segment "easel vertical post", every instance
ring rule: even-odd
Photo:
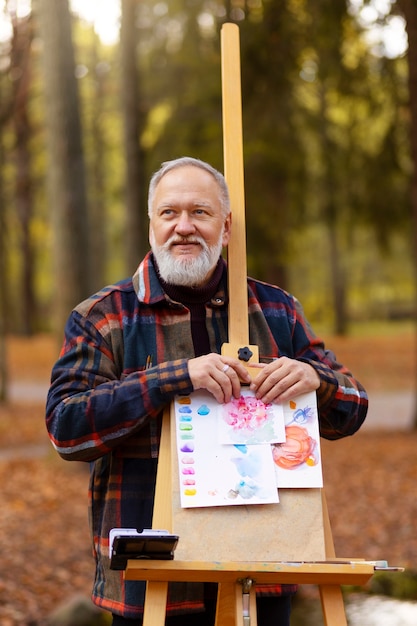
[[[247,286],[245,207],[243,153],[242,113],[241,92],[240,61],[239,30],[237,24],[227,23],[222,26],[221,35],[222,58],[223,138],[224,164],[224,172],[229,190],[232,213],[232,232],[228,247],[229,300],[234,304],[229,309],[229,327],[228,340],[230,344],[241,345],[248,340],[249,334],[247,310]]]
[[[244,179],[243,136],[241,90],[240,54],[239,28],[236,24],[226,23],[222,25],[221,36],[223,145],[225,179],[228,185],[232,215],[232,230],[228,248],[228,287],[229,295],[228,328],[228,341],[232,356],[234,350],[249,343],[249,330],[247,288],[246,235]],[[236,624],[236,626],[246,626],[248,619],[244,620],[242,585],[238,584],[219,584],[216,626]],[[257,625],[256,608],[256,597],[254,588],[252,584],[248,596],[251,626]],[[257,346],[253,361],[258,360]],[[227,352],[227,347],[223,345],[222,353]]]
[[[170,428],[170,407],[165,409],[163,416],[161,437],[158,461],[158,467],[154,501],[153,528],[172,531],[172,512],[171,499],[166,497],[166,487],[171,484],[171,451]],[[148,581],[146,592],[146,600],[144,608],[143,626],[164,626],[165,622],[168,591],[168,582]]]

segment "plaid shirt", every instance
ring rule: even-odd
[[[97,568],[92,598],[96,604],[111,612],[133,618],[143,614],[144,582],[124,581],[121,572],[109,569],[108,546],[109,530],[114,527],[151,528],[162,410],[179,393],[191,393],[193,389],[186,362],[194,356],[189,309],[169,299],[162,289],[152,262],[152,255],[148,253],[133,278],[105,288],[76,307],[68,319],[62,351],[53,369],[47,404],[47,428],[54,447],[64,459],[90,462],[89,516]],[[248,278],[249,343],[258,346],[260,358],[286,356],[310,363],[318,372],[321,382],[317,394],[321,435],[330,440],[354,434],[366,417],[367,395],[362,387],[313,333],[297,300],[279,288]],[[212,352],[219,353],[228,336],[227,319],[227,275],[225,266],[217,294],[206,304],[207,328]],[[202,609],[202,584],[176,583],[170,585],[168,608],[170,614]],[[292,593],[297,587],[289,585],[268,585],[259,590],[265,594]]]

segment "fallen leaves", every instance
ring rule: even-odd
[[[87,519],[88,464],[65,463],[58,457],[49,443],[44,423],[44,406],[27,398],[18,403],[0,405],[0,545],[1,561],[0,596],[1,626],[38,626],[60,604],[78,593],[88,597],[92,586],[94,570]],[[375,560],[387,560],[392,564],[414,569],[417,562],[417,499],[415,495],[417,468],[417,432],[373,432],[368,430],[336,442],[322,441],[323,470],[328,504],[337,556]],[[411,334],[401,338],[357,339],[329,341],[329,345],[370,389],[410,389],[414,383],[414,339]],[[49,377],[49,369],[57,350],[50,339],[45,337],[32,340],[13,340],[11,344],[12,376],[43,382]],[[395,360],[389,357],[395,344],[397,348]]]
[[[37,624],[59,604],[78,591],[88,596],[92,585],[93,562],[90,549],[86,507],[88,476],[87,466],[75,464],[66,464],[51,453],[35,459],[17,459],[0,463],[0,477],[2,506],[0,510],[0,551],[2,555],[2,572],[0,587],[1,625],[8,623],[15,626],[26,624]]]
[[[372,560],[387,560],[392,564],[415,569],[417,561],[417,535],[416,531],[417,501],[414,494],[417,471],[417,457],[415,453],[417,442],[417,432],[377,432],[367,431],[336,442],[322,441],[322,448],[324,481],[337,556],[365,558]]]

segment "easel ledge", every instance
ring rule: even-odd
[[[165,622],[165,612],[168,586],[168,582],[214,582],[219,584],[219,595],[217,603],[215,626],[238,626],[257,625],[256,610],[256,583],[281,583],[316,584],[319,588],[325,626],[347,626],[341,586],[350,584],[363,585],[369,581],[376,569],[391,571],[403,571],[403,568],[385,566],[380,568],[373,562],[361,560],[343,560],[335,559],[331,561],[290,563],[280,562],[268,563],[258,562],[235,562],[143,561],[129,560],[125,571],[126,580],[148,581],[147,597],[148,603],[145,607],[144,624],[154,626],[162,626]]]
[[[125,580],[168,581],[185,582],[189,581],[200,582],[234,583],[241,579],[250,578],[256,583],[264,584],[269,583],[293,584],[295,579],[299,584],[337,585],[348,584],[365,585],[375,572],[375,563],[357,559],[353,560],[291,563],[279,562],[270,563],[242,562],[206,562],[174,561],[157,561],[129,560],[125,572]],[[391,571],[400,569],[387,567],[382,569]]]

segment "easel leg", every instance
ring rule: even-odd
[[[170,499],[166,497],[166,485],[171,483],[171,456],[170,433],[170,409],[165,409],[163,416],[163,423],[161,437],[157,476],[155,494],[153,521],[152,528],[167,529],[171,530],[172,524],[172,512]],[[144,612],[143,626],[164,626],[165,622],[168,591],[168,582],[154,582],[148,581],[146,589]]]
[[[215,622],[216,626],[236,626],[236,583],[220,583],[218,586],[218,592],[216,614],[216,620]]]
[[[256,599],[255,585],[251,585],[247,592],[245,599],[244,596],[244,590],[242,586],[242,582],[234,583],[219,583],[215,626],[257,626]]]
[[[325,626],[347,626],[345,610],[343,597],[341,587],[336,585],[320,585],[319,588],[322,608],[324,621]]]
[[[164,626],[165,622],[168,590],[168,582],[147,582],[146,599],[144,610],[143,626]]]
[[[257,626],[257,616],[256,595],[256,590],[254,585],[253,584],[250,593],[250,626]]]

